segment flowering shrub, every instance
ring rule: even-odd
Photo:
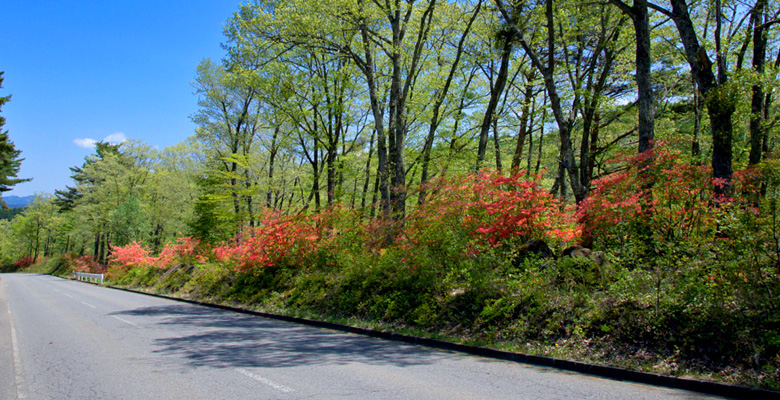
[[[106,269],[105,266],[100,265],[92,256],[87,255],[81,256],[77,256],[68,254],[64,256],[65,263],[73,270],[77,272],[94,273],[104,273]]]
[[[206,258],[202,253],[200,246],[200,240],[191,236],[179,237],[175,243],[167,243],[155,261],[155,265],[160,268],[169,268],[177,262],[184,265],[191,265],[197,262],[201,264],[206,263]]]
[[[432,229],[455,232],[466,238],[477,246],[497,247],[509,241],[517,241],[522,242],[533,239],[540,239],[558,242],[566,242],[576,239],[579,234],[576,222],[568,213],[561,211],[561,203],[548,193],[541,189],[538,176],[533,180],[525,180],[523,170],[514,175],[507,177],[498,172],[486,172],[439,180],[434,183],[431,199],[413,213],[409,218],[408,235],[413,238],[419,233]]]
[[[195,263],[204,263],[208,260],[202,253],[199,239],[188,236],[178,238],[176,243],[167,243],[158,256],[152,256],[150,252],[142,243],[132,242],[125,246],[112,246],[111,263],[126,270],[133,267],[154,267],[162,269],[167,269],[177,263],[187,265],[191,265]]]
[[[134,241],[125,246],[119,247],[112,247],[111,264],[119,267],[123,269],[128,269],[132,267],[147,267],[155,265],[157,258],[150,255],[150,252],[140,243]]]
[[[473,232],[484,237],[491,246],[498,246],[505,240],[515,237],[523,241],[538,239],[566,242],[576,239],[579,233],[574,220],[566,213],[561,211],[561,203],[540,187],[538,177],[534,180],[525,180],[523,170],[512,176],[506,177],[496,172],[483,174],[476,177],[473,188],[477,198],[469,205],[469,219],[477,218],[478,228]]]
[[[16,268],[26,268],[31,266],[36,263],[37,260],[32,256],[26,256],[16,261],[16,263],[14,264]]]
[[[284,260],[291,254],[302,256],[314,250],[314,244],[319,238],[313,226],[312,221],[300,216],[284,216],[277,212],[269,212],[261,221],[260,226],[248,230],[239,238],[235,241],[216,246],[213,250],[215,256],[218,261],[229,264],[238,270],[246,271],[257,267],[272,266]]]
[[[652,152],[609,161],[614,165],[622,165],[623,169],[594,182],[595,189],[580,205],[577,216],[583,227],[583,234],[587,242],[596,242],[606,246],[615,245],[622,246],[647,234],[647,229],[660,240],[673,241],[699,236],[713,230],[716,222],[714,209],[711,205],[712,184],[710,167],[693,165],[682,161],[680,155],[659,144]]]

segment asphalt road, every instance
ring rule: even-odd
[[[713,398],[692,393],[604,379],[369,338],[140,295],[42,275],[0,274],[0,399],[345,399],[696,399]]]

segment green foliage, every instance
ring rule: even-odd
[[[21,163],[25,159],[20,159],[21,150],[16,149],[13,142],[9,139],[8,132],[3,130],[6,121],[4,117],[0,116],[0,193],[9,191],[17,184],[29,181],[32,179],[21,179],[17,178]],[[4,104],[10,100],[11,96],[0,96],[0,110]],[[0,88],[2,88],[3,78],[4,72],[0,71]]]
[[[228,239],[234,228],[231,223],[229,226],[225,219],[220,217],[220,205],[215,196],[220,180],[212,177],[196,180],[202,194],[194,201],[193,208],[193,217],[188,223],[189,230],[196,236],[209,243],[217,243]]]
[[[21,214],[24,210],[24,208],[0,208],[0,220],[11,220],[15,218],[16,216]]]
[[[143,241],[150,230],[150,227],[140,203],[135,196],[130,196],[120,204],[110,215],[110,223],[112,244],[116,246],[124,246],[132,242],[139,241]]]
[[[131,287],[151,287],[155,285],[164,273],[164,271],[153,266],[141,266],[141,267],[129,269],[128,271],[123,271],[117,267],[109,267],[107,274],[109,281],[119,285]]]

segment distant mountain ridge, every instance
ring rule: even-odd
[[[32,196],[25,196],[21,197],[17,196],[13,196],[1,197],[5,201],[9,208],[20,208],[25,207],[32,203],[36,196],[30,195]]]

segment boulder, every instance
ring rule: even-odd
[[[516,255],[512,261],[512,265],[517,268],[519,268],[523,260],[530,256],[542,259],[555,259],[555,255],[544,240],[531,240],[518,247]]]
[[[578,245],[574,245],[576,246],[571,246],[563,250],[562,257],[583,258],[589,259],[595,263],[600,266],[605,263],[605,258],[603,252],[599,251],[594,251],[588,248]]]

